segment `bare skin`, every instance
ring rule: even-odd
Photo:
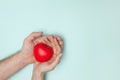
[[[53,55],[52,59],[47,62],[42,63],[36,62],[35,61],[34,66],[32,80],[44,80],[44,74],[49,71],[53,70],[57,65],[59,63],[62,56],[62,52],[61,54],[62,50],[63,44],[61,45],[58,43],[57,38],[53,36],[50,36],[48,37],[42,41],[44,43],[52,47],[54,51],[54,55]]]
[[[21,69],[27,65],[35,62],[35,59],[33,53],[33,49],[35,44],[39,41],[48,37],[50,36],[47,36],[43,38],[42,37],[42,32],[35,32],[31,33],[27,38],[25,38],[22,49],[18,52],[12,56],[5,59],[1,61],[0,62],[0,80],[6,80],[11,76]],[[58,40],[59,44],[63,44],[63,43],[60,38],[61,37],[56,36],[57,40]]]

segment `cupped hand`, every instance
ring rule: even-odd
[[[41,38],[43,33],[41,32],[35,32],[31,33],[28,37],[25,38],[23,43],[22,50],[19,52],[23,53],[23,57],[25,57],[28,62],[28,63],[32,63],[36,61],[35,60],[33,53],[33,50],[35,43],[34,41],[38,38]]]
[[[54,54],[52,58],[50,58],[52,59],[47,62],[42,63],[36,62],[34,64],[34,71],[33,69],[34,73],[39,73],[37,74],[42,73],[43,73],[53,70],[60,61],[62,56],[62,54],[63,42],[60,37],[56,36],[58,37],[53,36],[49,36],[45,38],[41,41],[46,44],[47,44],[47,45],[52,47],[54,52]]]
[[[51,42],[52,40],[51,39],[52,35],[44,36],[42,36],[43,32],[34,32],[32,33],[27,37],[24,39],[24,41],[22,49],[21,48],[20,52],[23,53],[23,57],[25,57],[28,63],[28,64],[33,63],[36,61],[34,57],[33,51],[34,47],[37,43],[43,42],[47,44],[47,43],[48,42],[44,42],[48,39],[50,39]],[[63,47],[63,43],[62,39],[58,36],[55,36],[57,40],[57,41],[61,48]],[[48,44],[51,45],[49,42]],[[52,42],[52,44],[53,44],[53,43]]]

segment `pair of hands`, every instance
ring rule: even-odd
[[[41,32],[35,32],[31,33],[27,38],[25,38],[23,46],[21,52],[23,53],[24,57],[28,58],[26,59],[28,64],[34,63],[34,67],[33,74],[45,73],[46,72],[53,70],[55,67],[60,61],[62,54],[63,43],[62,39],[58,36],[50,35],[46,36],[42,36],[43,33]],[[44,43],[52,47],[54,52],[54,54],[52,58],[48,62],[40,63],[35,60],[33,51],[34,47],[37,43],[41,43],[40,42]]]

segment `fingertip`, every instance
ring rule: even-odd
[[[30,37],[33,36],[36,38],[37,37],[41,36],[43,33],[44,32],[32,32],[30,36]]]
[[[36,34],[43,35],[43,32],[35,32],[38,33]]]
[[[52,39],[54,36],[55,35],[50,35],[48,36]]]
[[[58,43],[62,46],[65,44],[63,43],[65,42],[61,41]]]
[[[58,57],[59,58],[61,58],[63,54],[62,53],[58,54],[57,58]]]
[[[58,40],[62,40],[60,36],[56,36],[56,37]]]

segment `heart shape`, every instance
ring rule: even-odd
[[[49,46],[43,43],[37,43],[39,44],[35,45],[34,49],[34,53],[35,59],[39,62],[45,62],[51,59],[53,55],[53,51],[52,47]]]

